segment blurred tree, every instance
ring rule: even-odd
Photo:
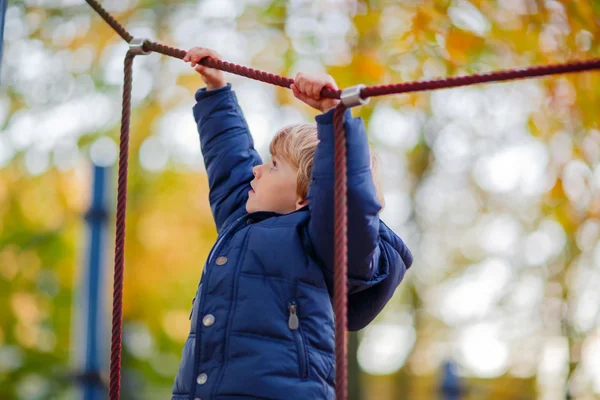
[[[417,260],[391,304],[373,324],[407,326],[416,332],[415,344],[390,342],[364,353],[377,354],[379,371],[361,357],[352,368],[362,367],[363,398],[433,398],[442,361],[454,354],[471,398],[563,398],[569,385],[573,398],[593,398],[600,386],[597,366],[599,298],[597,294],[600,227],[600,131],[598,125],[600,73],[584,73],[542,79],[376,99],[354,112],[368,121],[370,139],[381,158],[387,205],[382,218],[408,242]],[[0,113],[0,307],[0,370],[0,398],[64,398],[69,396],[72,292],[83,257],[83,218],[89,202],[89,161],[102,138],[117,140],[125,44],[87,5],[40,1],[12,1],[7,13]],[[215,47],[227,60],[292,77],[298,70],[327,71],[344,87],[358,83],[381,84],[551,63],[599,56],[600,1],[534,0],[451,0],[286,2],[277,0],[161,2],[146,0],[102,2],[132,33],[185,49],[195,45]],[[207,199],[207,187],[190,110],[200,81],[184,63],[153,54],[135,60],[126,257],[124,355],[125,390],[145,398],[167,398],[187,332],[190,304],[205,258],[216,236]],[[315,114],[295,101],[288,90],[270,88],[231,76],[260,149],[264,153],[269,136],[285,123],[309,119]],[[369,345],[368,332],[358,333],[354,349]],[[394,356],[404,349],[410,353],[406,360]]]

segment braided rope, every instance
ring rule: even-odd
[[[293,79],[266,72],[227,62],[220,60],[216,60],[210,57],[206,57],[198,62],[202,65],[249,78],[285,88],[290,88],[290,85],[294,83]],[[167,46],[154,42],[149,42],[144,47],[145,50],[153,51],[176,58],[182,59],[186,56],[186,51]],[[341,90],[334,90],[326,87],[322,92],[323,97],[340,99]]]
[[[126,224],[127,189],[129,135],[131,107],[132,77],[132,68],[135,55],[131,51],[127,52],[124,65],[124,82],[122,106],[122,110],[118,180],[117,212],[116,217],[115,258],[113,292],[113,305],[110,374],[109,396],[110,400],[118,400],[120,395],[120,381],[122,338],[122,306],[124,271],[125,232]]]
[[[360,91],[363,99],[375,96],[450,88],[477,84],[529,78],[576,72],[580,72],[600,69],[600,59],[590,59],[559,64],[518,69],[512,69],[482,74],[475,74],[450,78],[366,87]],[[200,61],[200,64],[227,72],[279,86],[289,88],[294,81],[293,79],[231,63],[207,57]],[[102,8],[96,0],[86,0],[106,21],[116,31],[129,43],[133,37],[111,16]],[[157,52],[169,56],[181,59],[185,56],[186,51],[153,42],[149,42],[144,45],[145,50]],[[328,88],[324,88],[321,93],[321,97],[339,99],[341,95],[341,90],[335,90]]]
[[[523,69],[513,69],[482,74],[477,74],[433,80],[367,87],[361,91],[361,97],[365,98],[384,95],[397,94],[420,91],[427,91],[485,83],[498,82],[560,74],[593,70],[600,69],[600,59],[590,59],[592,60],[570,62],[562,64],[532,67]]]
[[[125,41],[129,43],[133,38],[133,36],[117,21],[95,0],[86,0],[87,3],[108,23]]]
[[[347,201],[347,156],[346,135],[344,127],[344,116],[346,108],[341,102],[334,110],[334,241],[334,308],[336,316],[335,325],[336,380],[336,399],[347,399],[347,338],[346,334],[347,328],[347,256],[348,252],[347,231],[347,217],[348,212]]]
[[[336,399],[347,400],[347,216],[347,173],[346,140],[343,120],[346,107],[341,104],[334,110],[334,174],[335,178],[334,195],[334,307],[336,318]],[[130,50],[125,58],[125,76],[123,94],[123,108],[122,112],[116,231],[114,284],[113,291],[113,309],[110,382],[109,400],[118,400],[120,395],[120,378],[122,339],[122,310],[126,208],[127,194],[127,174],[132,67],[134,55]],[[448,88],[484,83],[494,82],[600,69],[600,59],[590,60],[553,65],[511,70],[434,80],[368,87],[363,88],[360,94],[363,99],[375,96]],[[288,88],[294,83],[293,79],[207,57],[199,62],[206,66],[278,86]],[[85,0],[128,44],[134,37],[121,25],[95,0]],[[184,58],[186,51],[147,40],[142,47],[147,51],[152,51],[180,59]],[[339,99],[343,91],[324,88],[321,93],[321,97]]]

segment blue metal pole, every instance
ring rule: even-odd
[[[463,397],[464,389],[459,377],[456,371],[456,366],[453,361],[449,360],[444,363],[442,370],[442,374],[440,384],[440,392],[443,400],[459,400]]]
[[[93,177],[93,197],[91,206],[87,213],[85,218],[88,224],[89,238],[89,249],[85,270],[82,277],[80,298],[83,300],[79,306],[81,311],[80,330],[81,355],[79,368],[84,369],[79,376],[83,394],[81,398],[85,400],[98,400],[107,398],[106,385],[102,378],[102,373],[105,369],[106,361],[103,357],[106,353],[105,318],[103,297],[104,277],[103,270],[107,229],[109,199],[107,195],[107,180],[110,175],[109,168],[94,166]]]
[[[3,47],[4,27],[5,23],[5,16],[7,8],[7,0],[0,0],[0,78],[1,76],[1,67],[2,63]]]

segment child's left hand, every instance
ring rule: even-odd
[[[325,86],[337,90],[338,88],[336,82],[330,75],[324,74],[312,74],[298,73],[295,78],[291,88],[295,97],[316,109],[324,113],[332,108],[336,107],[340,100],[336,99],[324,98],[320,96],[321,91]]]

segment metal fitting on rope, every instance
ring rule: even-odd
[[[129,43],[129,48],[132,53],[136,55],[147,55],[151,53],[151,51],[148,51],[144,49],[144,44],[149,42],[149,40],[144,38],[133,38]]]
[[[342,103],[345,107],[350,108],[357,106],[362,105],[369,103],[370,99],[371,98],[363,99],[360,95],[361,90],[366,87],[364,84],[360,84],[344,89],[342,92],[340,98]]]

